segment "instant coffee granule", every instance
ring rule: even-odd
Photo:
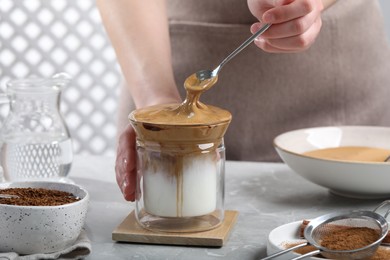
[[[0,198],[0,204],[16,205],[23,206],[55,206],[67,204],[80,200],[80,198],[76,197],[71,193],[63,191],[41,188],[8,188],[6,189],[0,189],[0,194],[17,195],[19,198]]]

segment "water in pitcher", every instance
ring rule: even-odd
[[[0,129],[0,153],[1,167],[0,178],[6,181],[13,181],[36,180],[72,182],[66,178],[69,172],[73,157],[71,137],[65,121],[62,116],[60,110],[61,90],[68,85],[70,81],[70,77],[63,73],[59,73],[50,78],[41,78],[35,77],[23,79],[17,79],[8,81],[6,93],[0,96],[5,96],[9,104],[10,110]]]
[[[3,145],[1,151],[1,163],[3,167],[4,176],[7,181],[41,179],[60,181],[66,177],[69,173],[72,161],[72,145],[70,137],[53,137],[49,138],[45,135],[40,137],[35,134],[34,140],[17,137],[7,139],[7,140]]]

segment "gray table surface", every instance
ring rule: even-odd
[[[361,200],[341,197],[332,194],[326,189],[307,181],[292,171],[285,164],[277,163],[236,162],[230,161],[226,162],[225,201],[225,208],[239,211],[238,220],[225,246],[221,248],[214,248],[118,243],[111,239],[111,233],[134,208],[134,204],[124,200],[115,182],[114,157],[88,156],[77,156],[74,161],[70,176],[76,183],[83,186],[89,191],[91,200],[86,222],[87,233],[92,242],[92,253],[86,258],[95,260],[104,259],[212,259],[260,259],[266,255],[267,238],[270,231],[280,225],[306,218],[312,218],[320,215],[338,210],[355,209],[362,209],[371,210],[383,200]]]

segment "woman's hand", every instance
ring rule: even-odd
[[[135,131],[130,123],[119,136],[117,149],[115,169],[116,175],[116,180],[119,187],[122,192],[125,199],[129,201],[134,201],[137,197],[136,193],[137,173],[137,164],[136,141],[136,135]],[[141,107],[144,107],[161,104],[176,103],[180,103],[182,102],[181,98],[179,94],[164,93],[164,91],[161,91],[160,96],[152,101],[151,103],[143,103]]]
[[[251,32],[255,33],[265,22],[273,25],[253,42],[264,51],[272,53],[294,53],[306,50],[313,44],[320,31],[322,24],[321,13],[324,8],[321,0],[248,0],[248,6],[251,12],[260,22],[256,23],[251,26]]]
[[[116,180],[118,185],[122,192],[125,199],[129,201],[134,201],[136,192],[136,177],[137,173],[136,162],[136,143],[135,132],[132,126],[129,124],[124,131],[120,135],[117,149],[116,166],[115,164]]]

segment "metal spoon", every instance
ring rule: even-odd
[[[0,199],[6,199],[17,198],[21,198],[17,195],[5,194],[0,194]]]
[[[201,81],[209,79],[218,75],[219,72],[225,64],[229,61],[252,42],[255,38],[259,36],[268,29],[271,25],[272,24],[265,24],[265,25],[243,43],[228,56],[213,70],[201,70],[196,73],[197,78]]]

